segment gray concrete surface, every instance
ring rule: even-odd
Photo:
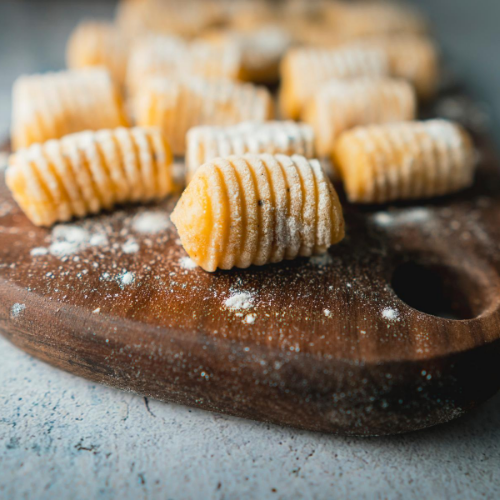
[[[0,500],[27,499],[221,499],[309,498],[410,499],[500,499],[500,396],[496,397],[474,413],[448,425],[409,435],[382,439],[350,439],[296,431],[222,416],[162,403],[101,387],[56,370],[28,356],[0,338]],[[62,2],[2,0],[0,4],[0,132],[6,130],[9,122],[11,82],[19,73],[59,68],[62,64],[65,40],[76,20],[83,15],[110,15],[113,7],[109,2]],[[500,38],[498,27],[500,4],[497,0],[421,0],[420,4],[432,14],[445,49],[455,66],[478,96],[490,103],[496,125],[500,112],[500,72],[496,59]]]
[[[158,402],[98,386],[52,368],[27,356],[0,338],[0,499],[80,500],[103,499],[137,500],[142,499],[312,499],[439,499],[470,500],[475,498],[500,499],[498,475],[500,460],[500,398],[496,398],[472,414],[450,424],[414,434],[388,438],[345,438],[304,432],[237,419]]]

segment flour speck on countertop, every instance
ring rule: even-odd
[[[329,318],[333,317],[332,316],[332,312],[328,309],[324,309],[323,312],[324,316],[328,317]]]
[[[139,233],[154,234],[162,231],[170,227],[170,221],[167,214],[161,212],[147,211],[136,215],[132,223],[132,229]]]
[[[16,318],[23,314],[26,308],[25,304],[18,303],[14,303],[16,304],[13,304],[10,310],[10,314],[12,318]]]
[[[239,292],[232,294],[229,298],[225,300],[224,304],[228,309],[235,310],[245,310],[249,309],[253,307],[254,300],[254,296],[249,292]]]

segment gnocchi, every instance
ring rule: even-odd
[[[262,265],[314,254],[321,254],[344,238],[344,223],[342,211],[336,192],[317,160],[310,160],[298,155],[293,156],[263,154],[259,155],[238,155],[215,159],[200,168],[182,195],[171,216],[184,247],[191,259],[208,272],[218,269],[245,268],[251,265]]]
[[[59,140],[51,140],[41,144],[35,144],[12,155],[6,173],[6,182],[15,199],[29,219],[37,226],[50,226],[58,221],[67,221],[74,217],[83,217],[128,201],[143,202],[162,198],[174,191],[175,187],[172,176],[172,156],[168,145],[158,129],[128,128],[119,128],[112,130],[88,131],[66,136]]]
[[[420,122],[411,122],[359,127],[343,133],[335,144],[333,158],[343,180],[348,199],[353,202],[366,203],[382,203],[399,199],[412,199],[444,195],[470,186],[473,181],[475,166],[475,155],[472,141],[468,133],[455,123],[439,119]]]
[[[197,169],[206,162],[220,156],[239,155],[248,153],[255,154],[263,153],[292,155],[297,154],[310,158],[314,157],[314,146],[313,142],[314,132],[310,126],[290,121],[273,121],[271,122],[244,122],[240,124],[226,127],[208,126],[201,126],[192,128],[187,135],[186,168],[187,180],[191,179]]]
[[[107,71],[100,68],[88,68],[84,69],[20,77],[14,84],[13,95],[12,129],[11,134],[13,151],[28,147],[35,143],[42,143],[51,139],[57,139],[69,134],[86,130],[96,130],[104,128],[114,128],[128,125],[121,97],[114,86]]]

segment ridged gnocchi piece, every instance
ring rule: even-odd
[[[352,43],[361,49],[379,49],[387,55],[390,74],[395,77],[404,79],[413,84],[419,98],[425,101],[434,97],[438,89],[440,74],[439,53],[434,43],[427,37],[404,34],[370,37]]]
[[[245,121],[265,121],[272,116],[272,104],[271,97],[267,89],[258,87],[248,84],[237,83],[224,80],[209,80],[191,77],[173,79],[156,77],[152,79],[138,91],[134,107],[134,114],[138,124],[142,126],[159,126],[172,147],[174,154],[183,155],[186,149],[186,134],[190,128],[200,125],[216,125],[223,126],[232,125]]]
[[[182,244],[192,260],[204,269],[211,272],[217,269],[246,268],[251,265],[263,265],[297,257],[324,253],[332,245],[344,238],[344,223],[342,211],[336,192],[317,160],[310,160],[298,155],[291,156],[263,154],[259,155],[238,155],[215,159],[200,168],[182,195],[171,216],[173,222],[177,228]]]
[[[367,76],[384,76],[388,74],[389,69],[387,57],[383,51],[375,49],[360,49],[356,47],[343,47],[334,49],[320,48],[294,48],[287,52],[281,66],[281,72],[282,84],[280,94],[280,110],[283,118],[296,119],[300,118],[306,104],[318,89],[329,80]]]
[[[353,202],[366,203],[382,203],[399,199],[412,199],[439,196],[466,188],[472,184],[475,168],[475,156],[473,144],[469,135],[457,124],[445,120],[438,119],[422,122],[411,122],[359,127],[343,133],[335,144],[333,158],[343,180],[348,199]]]
[[[27,147],[35,143],[42,143],[50,139],[57,139],[66,135],[85,130],[96,130],[104,128],[114,128],[128,125],[121,97],[113,84],[109,74],[105,69],[95,68],[66,71],[21,77],[14,83],[11,139],[13,150]]]
[[[241,55],[240,48],[234,44],[216,44],[201,40],[189,42],[177,37],[171,36],[149,35],[139,39],[132,48],[127,72],[127,88],[130,95],[134,95],[138,88],[144,84],[152,76],[174,77],[184,75],[194,75],[205,78],[237,80],[241,64]]]
[[[329,0],[325,1],[304,1],[294,2],[289,0],[283,3],[284,9],[284,18],[280,20],[290,31],[295,41],[301,44],[331,47],[342,43],[346,43],[363,37],[402,34],[420,35],[425,33],[428,29],[426,21],[415,10],[394,2],[353,2]],[[286,7],[293,5],[292,9]]]
[[[332,12],[334,17],[329,19],[331,30],[336,32],[345,39],[354,39],[359,37],[386,34],[425,34],[428,30],[428,24],[418,11],[407,5],[391,1],[379,1],[377,2],[349,2],[337,3],[337,7]]]
[[[296,154],[310,158],[314,157],[314,132],[310,126],[291,121],[272,121],[270,122],[245,122],[235,125],[226,127],[208,126],[200,126],[190,129],[187,135],[186,168],[186,176],[188,181],[192,178],[196,170],[205,163],[217,157],[223,157],[234,155],[267,153],[272,154],[283,154],[289,156]]]
[[[387,78],[360,78],[349,80],[334,80],[324,85],[315,95],[307,105],[304,114],[304,121],[313,127],[316,139],[316,151],[319,156],[330,156],[336,140],[341,133],[356,126],[364,125],[414,120],[416,112],[416,98],[414,90],[407,81]]]
[[[28,218],[37,226],[50,226],[58,221],[67,221],[74,217],[82,217],[88,214],[94,214],[124,202],[144,202],[165,197],[175,189],[172,177],[172,156],[168,145],[159,129],[131,128],[118,128],[113,130],[87,131],[65,136],[59,140],[51,140],[41,144],[35,144],[12,155],[6,173],[6,182],[15,199]]]
[[[218,0],[121,0],[118,5],[116,16],[117,25],[128,34],[141,35],[150,32],[172,34],[188,38],[196,37],[205,29],[225,23],[227,15],[227,4]]]
[[[288,31],[278,25],[271,24],[242,30],[233,30],[221,29],[213,30],[204,35],[204,39],[217,46],[227,45],[238,48],[241,54],[241,59],[238,77],[242,81],[267,84],[276,83],[279,78],[279,66],[281,59],[292,43],[292,39]]]
[[[96,21],[83,21],[76,27],[68,41],[66,52],[66,59],[68,68],[73,69],[78,69],[89,67],[101,66],[106,68],[112,76],[113,80],[121,86],[125,85],[125,80],[130,44],[130,40],[123,32],[119,30],[111,23]]]

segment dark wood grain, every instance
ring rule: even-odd
[[[97,239],[97,246],[86,242],[70,255],[32,255],[34,248],[48,249],[55,240],[54,231],[33,227],[12,201],[0,172],[0,331],[16,345],[55,366],[97,382],[156,398],[238,416],[325,432],[364,435],[391,434],[424,428],[453,419],[494,395],[500,387],[500,179],[494,154],[485,139],[475,138],[482,157],[475,187],[463,193],[421,203],[361,208],[345,205],[347,238],[331,249],[327,257],[211,274],[182,266],[185,255],[173,226],[151,235],[134,231],[134,220],[142,213],[171,213],[175,199],[150,207],[132,207],[73,223]],[[243,311],[230,311],[224,303],[233,293],[250,292],[254,307]],[[133,240],[141,247],[137,252],[125,253],[122,245]],[[127,286],[120,278],[129,271],[135,280]],[[398,296],[419,307],[421,312],[402,301]]]

